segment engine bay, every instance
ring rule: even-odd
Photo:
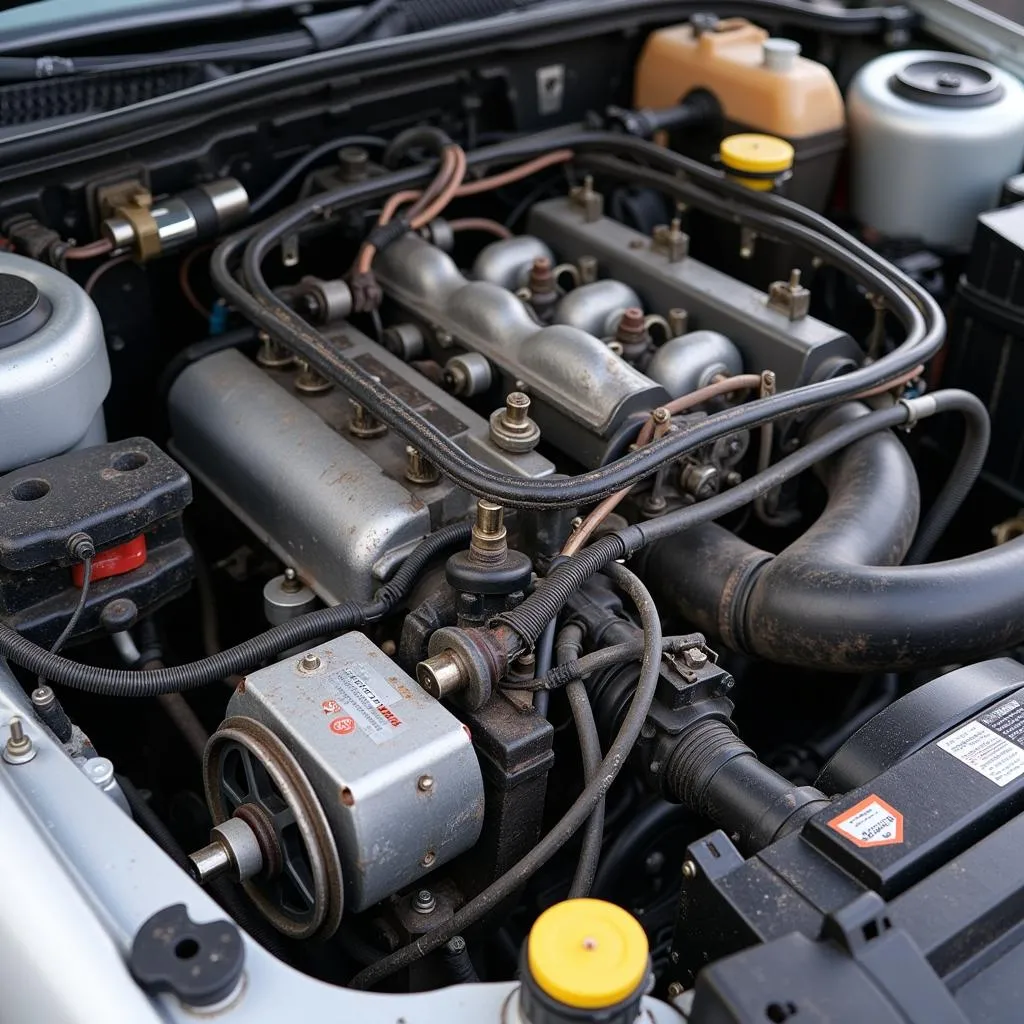
[[[852,8],[779,0],[710,5],[568,1],[439,14],[326,51],[265,64],[234,57],[200,82],[123,65],[0,88],[0,327],[0,966],[4,1021],[328,1020],[708,1024],[800,1021],[1009,1022],[1019,1019],[1024,816],[1024,469],[1014,391],[1024,319],[1024,83],[967,37],[958,48],[909,7]],[[135,101],[105,104],[107,77]]]

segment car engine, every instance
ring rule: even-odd
[[[269,65],[229,61],[202,83],[155,84],[129,62],[87,78],[94,103],[108,74],[140,99],[66,117],[85,83],[56,77],[0,87],[0,103],[21,126],[0,139],[0,599],[0,1018],[6,1021],[307,1021],[723,1024],[784,1021],[1007,1022],[1019,1019],[1024,833],[1024,420],[1013,398],[1024,328],[1024,83],[969,33],[958,44],[921,10],[766,0],[710,5],[564,1],[409,19],[408,30]],[[34,131],[29,108],[58,120]]]

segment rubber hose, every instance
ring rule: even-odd
[[[438,555],[457,545],[465,544],[470,537],[471,523],[457,523],[443,528],[422,541],[407,558],[389,583],[382,587],[373,601],[365,605],[348,602],[304,614],[224,651],[191,663],[150,671],[114,670],[84,665],[51,654],[0,622],[0,655],[36,674],[43,674],[51,681],[75,688],[114,697],[143,697],[186,690],[213,683],[231,674],[242,673],[290,648],[324,635],[335,635],[387,614],[407,593],[424,568]]]
[[[629,554],[631,550],[619,535],[610,535],[601,538],[583,551],[559,563],[551,572],[521,604],[496,616],[491,623],[507,625],[521,641],[523,649],[532,649],[550,621],[557,616],[573,593],[580,589],[583,584],[610,563]]]
[[[918,564],[926,562],[935,545],[959,510],[982,470],[990,442],[991,428],[987,409],[980,399],[968,392],[963,392],[957,409],[964,417],[965,433],[957,458],[946,482],[920,527],[903,564]]]
[[[1024,642],[1024,538],[969,556],[927,565],[898,566],[913,533],[914,519],[908,503],[917,500],[916,475],[908,456],[893,457],[892,439],[880,434],[861,441],[836,458],[825,476],[830,498],[822,516],[799,540],[774,557],[720,527],[707,524],[651,546],[644,560],[645,572],[662,598],[686,619],[721,636],[730,647],[767,660],[836,672],[895,671],[981,658]],[[914,408],[930,403],[934,413],[974,406],[960,391],[942,391],[905,403]],[[857,420],[839,430],[856,428]],[[871,519],[881,508],[883,519]],[[903,514],[902,534],[896,532]]]
[[[444,946],[442,952],[442,960],[451,984],[471,984],[478,983],[480,979],[469,955],[467,944],[462,936],[455,935]]]
[[[382,158],[382,165],[389,169],[395,169],[406,154],[411,150],[417,148],[426,148],[433,151],[435,155],[440,155],[444,148],[452,144],[452,139],[442,130],[428,126],[417,126],[401,132],[385,148]]]
[[[557,628],[557,619],[553,618],[543,632],[538,642],[535,652],[536,658],[534,672],[535,678],[543,678],[551,669],[553,660],[555,644],[555,636]],[[540,715],[547,717],[549,709],[549,703],[550,693],[545,689],[538,689],[534,691],[533,702],[534,710]]]
[[[644,630],[645,648],[639,681],[629,710],[592,783],[588,784],[553,829],[542,838],[533,849],[497,880],[459,909],[448,922],[388,956],[358,974],[350,984],[351,988],[366,989],[438,948],[456,934],[460,934],[515,892],[562,848],[585,822],[616,779],[638,738],[654,697],[660,673],[662,637],[658,611],[649,593],[636,576],[623,566],[612,563],[606,570],[617,585],[627,593],[637,607]]]
[[[580,741],[585,783],[592,783],[600,766],[602,754],[594,715],[585,685],[578,679],[567,684],[566,692]],[[595,806],[588,820],[584,833],[579,859],[568,894],[569,899],[586,897],[589,893],[599,864],[603,834],[605,801],[603,796]]]
[[[746,854],[753,854],[789,832],[799,828],[811,816],[831,801],[813,786],[798,787],[761,762],[751,748],[734,733],[731,723],[712,718],[705,718],[684,731],[670,757],[662,781],[663,794],[710,821],[736,839],[738,847]]]
[[[585,685],[578,679],[567,683],[566,691],[580,744],[585,784],[591,782],[600,764],[602,753],[594,714]],[[595,807],[585,827],[578,861],[567,898],[581,898],[589,895],[599,866],[604,828],[605,800],[603,797]],[[561,666],[578,659],[582,649],[583,628],[575,623],[569,623],[560,633],[557,645],[557,664]]]
[[[250,202],[249,217],[255,217],[261,213],[290,185],[311,166],[322,158],[347,146],[367,146],[384,147],[387,141],[382,138],[370,135],[350,135],[328,141],[312,149],[290,166],[269,186],[257,197]]]

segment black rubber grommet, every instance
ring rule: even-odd
[[[148,993],[170,992],[188,1006],[207,1006],[224,1000],[235,990],[243,971],[245,949],[240,931],[233,923],[223,920],[200,924],[191,921],[184,903],[159,910],[141,926],[133,942],[129,965],[134,980]]]

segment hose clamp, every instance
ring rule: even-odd
[[[907,419],[902,428],[908,432],[914,428],[919,420],[934,415],[937,409],[937,403],[934,397],[929,395],[910,398],[901,398],[898,403],[907,410]]]

